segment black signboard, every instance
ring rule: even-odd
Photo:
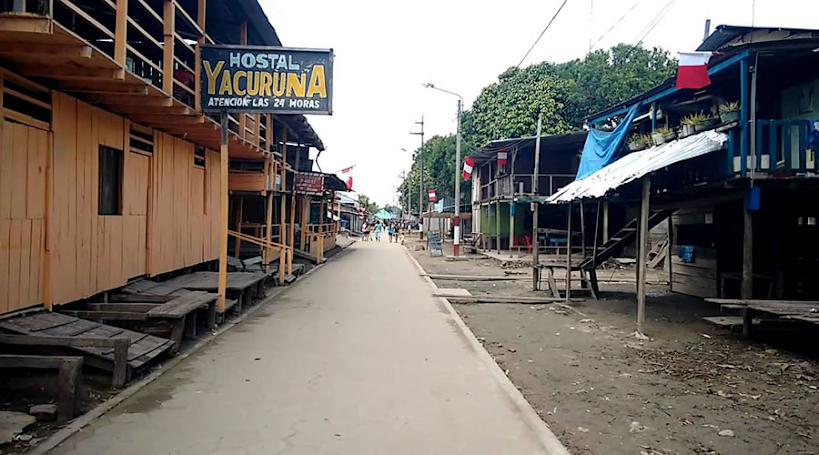
[[[296,114],[332,114],[332,80],[333,50],[248,46],[216,45],[203,45],[201,49],[201,104],[203,111],[210,112],[226,111],[230,112]]]

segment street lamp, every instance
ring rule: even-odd
[[[453,220],[454,228],[453,251],[454,256],[459,256],[460,234],[460,183],[461,145],[461,123],[463,99],[462,96],[454,92],[439,88],[431,83],[425,83],[425,87],[443,92],[458,97],[457,112],[456,141],[455,171],[455,214]]]

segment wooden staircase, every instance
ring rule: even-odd
[[[596,257],[587,257],[578,266],[579,269],[589,269],[602,263],[621,251],[623,247],[627,246],[636,240],[638,228],[638,219],[635,217],[605,243],[598,248],[598,252]],[[667,209],[665,210],[657,210],[650,213],[648,221],[648,229],[649,231],[667,218],[677,210],[675,209]]]

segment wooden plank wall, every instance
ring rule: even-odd
[[[46,174],[50,137],[49,132],[28,126],[5,121],[0,117],[0,314],[34,305],[42,302],[43,258],[44,254]]]
[[[691,209],[682,209],[673,215],[671,220],[674,231],[673,242],[669,251],[671,259],[671,288],[673,292],[705,298],[713,298],[718,296],[718,283],[717,250],[713,246],[714,242],[713,234],[705,234],[703,229],[699,229],[700,233],[692,238],[691,228],[713,225],[714,207],[710,205]],[[694,261],[689,263],[683,262],[678,256],[681,245],[695,245]],[[689,234],[683,236],[681,231],[688,229]]]
[[[193,166],[193,144],[160,132],[154,132],[154,157],[153,180],[155,184],[153,194],[152,231],[150,235],[150,275],[156,275],[218,258],[219,171],[220,165],[218,152],[207,150],[205,169]]]
[[[124,285],[130,278],[163,273],[215,259],[219,240],[213,234],[218,226],[219,158],[217,152],[207,151],[205,169],[194,167],[192,143],[155,131],[153,157],[129,151],[129,123],[124,118],[53,91],[53,142],[51,204],[48,239],[51,250],[50,287],[53,304],[67,303]],[[122,215],[102,216],[98,214],[98,151],[100,144],[123,150]]]

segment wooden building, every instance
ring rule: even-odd
[[[639,232],[661,217],[671,217],[670,283],[673,291],[703,297],[817,300],[819,290],[811,280],[819,268],[819,253],[813,240],[819,229],[817,207],[819,165],[814,154],[819,146],[819,58],[819,31],[786,29],[720,26],[697,50],[717,53],[709,62],[710,85],[698,90],[676,88],[674,77],[646,93],[587,118],[591,126],[604,129],[611,120],[619,120],[635,105],[639,111],[630,131],[645,134],[660,132],[674,136],[667,143],[632,152],[623,144],[619,159],[592,175],[562,190],[550,202],[562,203],[600,198],[622,205],[642,206]],[[695,131],[686,131],[685,123],[696,125]]]
[[[576,175],[579,161],[578,156],[586,137],[585,131],[563,135],[545,136],[540,139],[540,158],[538,172],[534,171],[536,137],[492,141],[472,155],[475,162],[472,178],[472,233],[481,235],[480,247],[500,252],[507,249],[511,252],[531,252],[534,242],[531,202],[551,195],[559,188],[573,181]],[[539,214],[540,238],[543,246],[547,246],[552,238],[565,238],[565,211],[543,209]],[[506,163],[499,164],[498,153],[506,153]],[[536,195],[533,186],[535,177],[539,180]]]
[[[227,192],[231,191],[230,207],[240,215],[232,221],[231,233],[263,247],[265,262],[282,261],[282,273],[291,266],[296,214],[293,192],[286,189],[295,172],[291,157],[308,155],[310,147],[321,150],[325,147],[302,115],[231,115],[229,154],[220,154],[220,118],[201,113],[199,94],[199,46],[205,43],[281,46],[279,39],[256,0],[101,0],[97,1],[47,0],[0,2],[0,270],[0,314],[40,305],[50,308],[115,289],[138,277],[152,277],[216,261],[220,245],[220,216]],[[261,228],[244,236],[242,208],[252,193]]]

